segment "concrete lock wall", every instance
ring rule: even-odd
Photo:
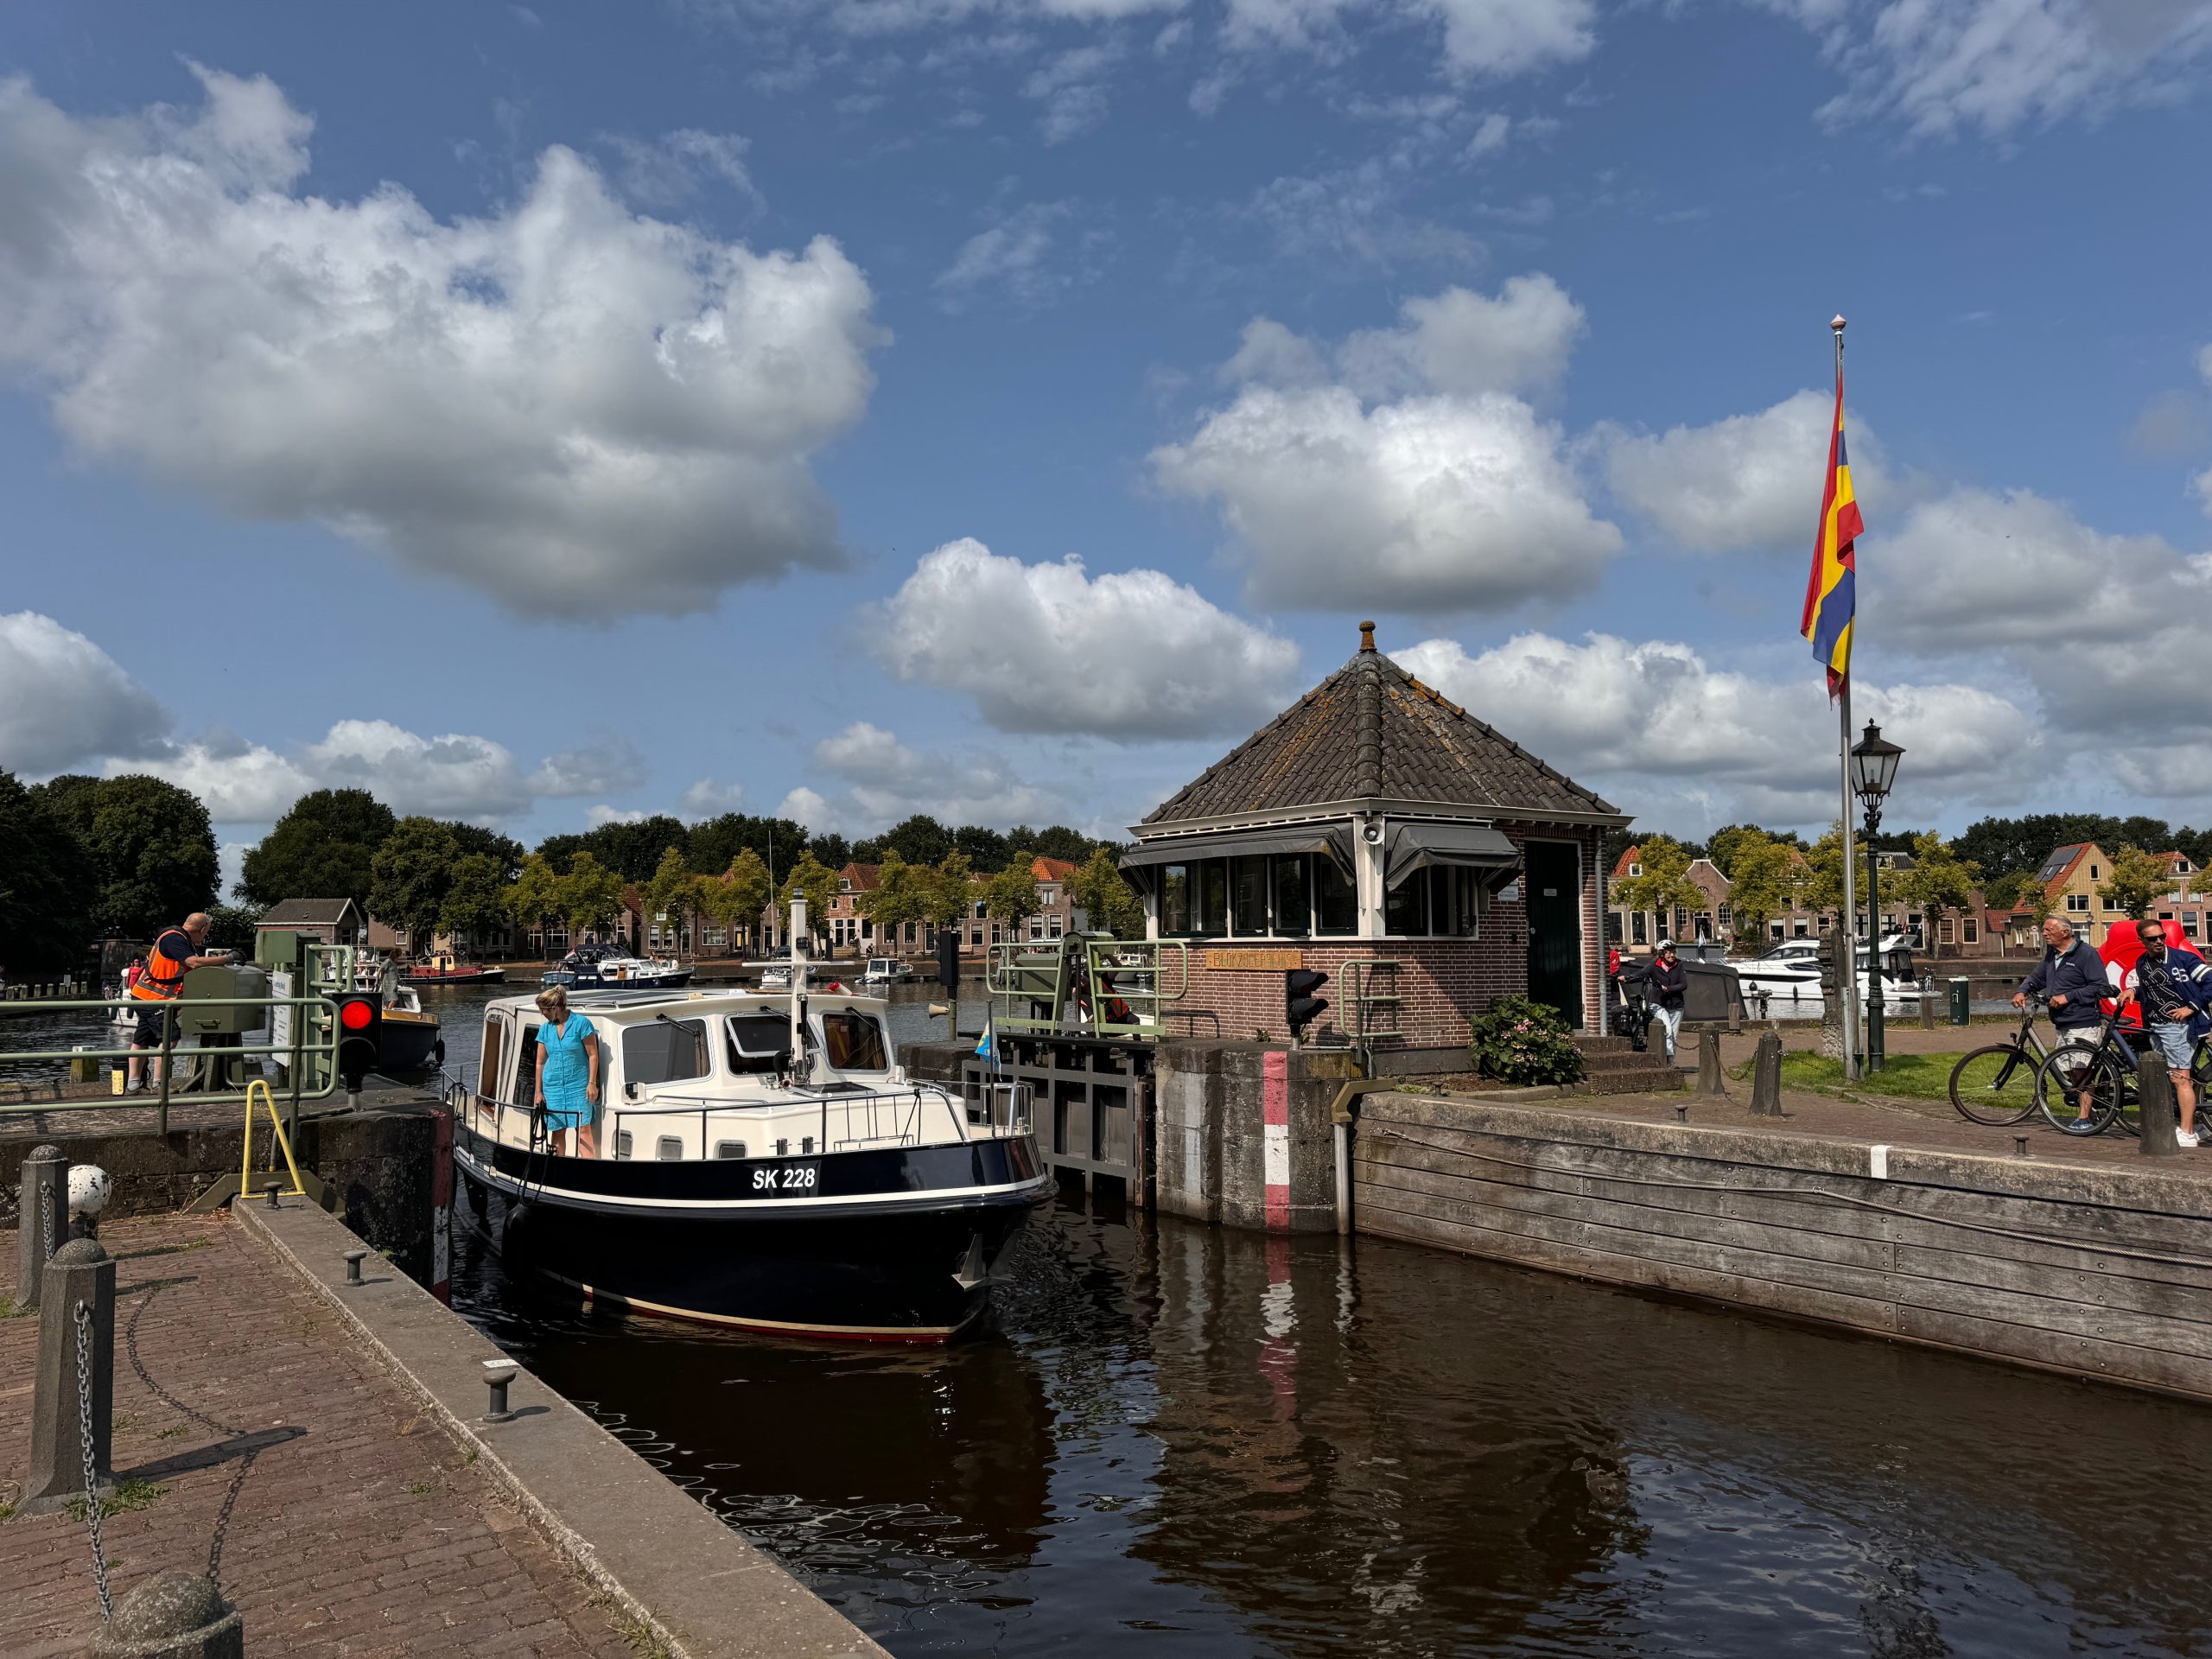
[[[1163,1211],[1221,1225],[1285,1231],[1324,1231],[1334,1229],[1334,1158],[1330,1107],[1344,1082],[1359,1073],[1357,1057],[1343,1050],[1301,1050],[1255,1043],[1173,1041],[1161,1044],[1155,1066],[1155,1189],[1157,1206]]]
[[[1614,1120],[1389,1093],[1365,1098],[1354,1144],[1356,1230],[1623,1285],[1672,1293],[2077,1375],[2212,1399],[2212,1189],[2183,1175]]]
[[[427,1275],[430,1262],[435,1117],[425,1103],[410,1108],[368,1109],[302,1120],[294,1151],[302,1170],[314,1169],[335,1191],[340,1213],[349,1227],[378,1249],[391,1251],[402,1270]],[[67,1113],[44,1115],[45,1128],[0,1141],[0,1224],[14,1225],[22,1160],[41,1141],[58,1146],[71,1162],[97,1165],[109,1173],[113,1188],[103,1219],[166,1213],[183,1209],[222,1177],[238,1175],[243,1151],[243,1112],[239,1120],[224,1126],[175,1128],[165,1137],[146,1129],[71,1134]],[[261,1166],[272,1147],[265,1118],[255,1134],[255,1164]]]

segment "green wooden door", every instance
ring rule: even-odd
[[[1580,898],[1581,875],[1580,849],[1571,843],[1531,840],[1526,843],[1523,881],[1529,925],[1529,988],[1531,998],[1558,1008],[1573,1026],[1583,1024],[1583,953]]]

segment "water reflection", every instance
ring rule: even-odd
[[[1936,1355],[1737,1319],[1370,1240],[1342,1255],[1334,1240],[1270,1241],[1061,1204],[1016,1250],[993,1332],[946,1351],[806,1346],[589,1314],[505,1281],[480,1240],[458,1253],[462,1305],[545,1376],[798,1570],[898,1653],[1331,1654],[2190,1654],[2212,1649],[2212,1606],[2193,1552],[2212,1455],[2212,1413]]]

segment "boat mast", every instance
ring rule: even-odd
[[[791,902],[788,948],[791,965],[790,982],[790,1039],[794,1074],[799,1070],[804,1052],[804,1037],[806,960],[800,949],[800,940],[806,925],[806,902],[803,894],[795,892]]]

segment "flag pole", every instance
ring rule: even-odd
[[[1837,700],[1840,712],[1840,818],[1843,861],[1843,912],[1840,921],[1842,1000],[1841,1036],[1843,1071],[1847,1079],[1857,1081],[1860,1077],[1853,801],[1850,768],[1852,728],[1849,671],[1847,668]],[[1845,318],[1839,314],[1832,319],[1837,386],[1842,388]],[[1857,645],[1855,614],[1851,629]],[[1871,942],[1878,950],[1878,938]]]

